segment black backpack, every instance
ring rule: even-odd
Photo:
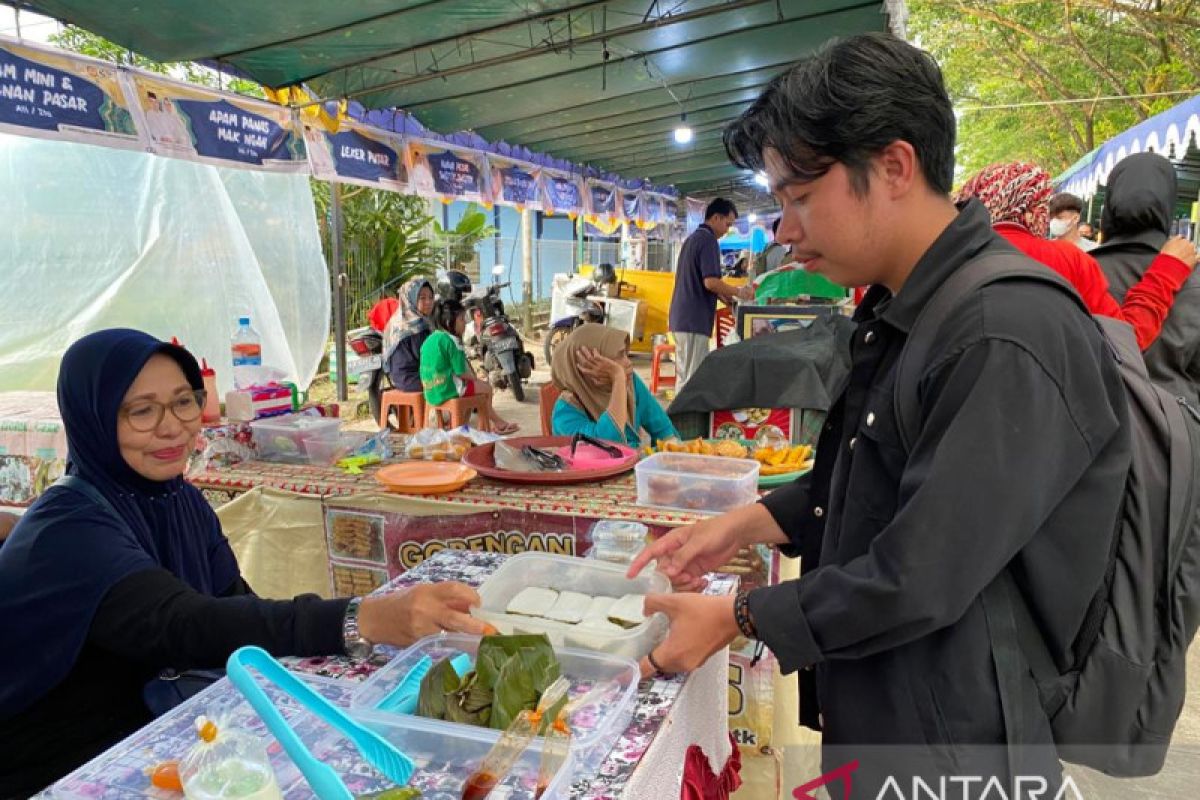
[[[1186,686],[1186,651],[1200,623],[1200,529],[1197,512],[1200,495],[1200,412],[1150,381],[1132,329],[1125,322],[1098,316],[1094,318],[1118,365],[1127,394],[1132,443],[1132,461],[1104,581],[1095,594],[1076,639],[1077,662],[1064,674],[1056,666],[1007,569],[982,593],[1006,720],[1027,674],[1033,674],[1061,758],[1120,778],[1153,775],[1162,768],[1174,728],[1182,709]],[[943,323],[964,299],[987,284],[1006,279],[1034,280],[1068,292],[1088,312],[1072,285],[1051,270],[1016,253],[992,253],[966,263],[937,290],[911,330],[897,366],[895,410],[901,441],[910,450],[921,421],[918,388],[921,372]]]

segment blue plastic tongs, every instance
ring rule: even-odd
[[[249,646],[240,648],[231,655],[227,663],[227,675],[258,714],[303,775],[319,800],[355,800],[335,771],[312,755],[249,671],[249,667],[256,669],[263,678],[294,699],[303,707],[339,731],[352,741],[366,761],[390,780],[402,785],[408,782],[416,768],[411,760],[380,736],[347,717],[343,712],[313,690],[261,648]]]

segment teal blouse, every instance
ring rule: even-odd
[[[679,436],[667,415],[640,377],[634,374],[632,378],[634,390],[634,418],[624,431],[619,431],[615,422],[607,411],[597,420],[591,420],[586,412],[562,398],[557,399],[552,416],[552,430],[554,435],[569,436],[580,432],[599,439],[624,443],[635,448],[640,444],[640,430],[645,429],[650,435],[652,443],[665,439]]]

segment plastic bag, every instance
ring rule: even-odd
[[[281,800],[282,796],[263,741],[245,731],[221,728],[205,717],[196,718],[196,730],[200,740],[180,763],[179,775],[187,800],[232,800],[236,798],[252,798],[256,800]]]
[[[459,461],[474,444],[471,438],[460,430],[448,431],[430,427],[422,430],[412,436],[407,444],[405,455],[408,459],[442,461]]]

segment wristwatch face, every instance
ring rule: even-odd
[[[348,656],[357,660],[364,660],[370,657],[373,652],[373,645],[369,642],[360,638],[355,641],[346,644],[345,648]]]

